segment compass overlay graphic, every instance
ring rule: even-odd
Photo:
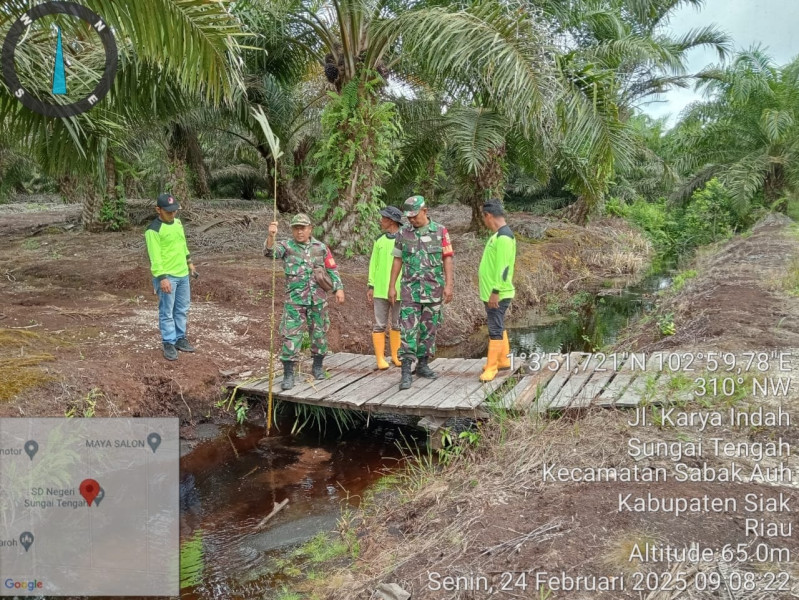
[[[88,111],[99,103],[108,93],[114,80],[118,64],[118,52],[116,42],[110,27],[100,16],[82,5],[71,2],[48,2],[36,6],[23,14],[11,27],[2,45],[2,74],[6,85],[12,94],[27,108],[40,114],[51,117],[67,118]],[[52,74],[52,88],[53,102],[38,98],[24,88],[16,71],[15,60],[16,51],[27,29],[37,20],[50,15],[69,14],[88,23],[100,38],[105,52],[105,63],[104,70],[96,87],[88,96],[75,102],[67,104],[58,104],[55,97],[65,95],[67,91],[61,33],[59,28],[58,33],[55,64],[52,73],[46,73],[48,80]]]

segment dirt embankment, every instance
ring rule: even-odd
[[[796,509],[799,502],[799,393],[796,382],[799,364],[799,234],[789,221],[773,215],[745,235],[705,251],[694,264],[698,274],[677,293],[668,292],[656,311],[631,329],[618,352],[663,350],[680,353],[722,351],[738,353],[766,351],[774,376],[791,377],[787,393],[767,396],[708,394],[678,407],[676,412],[722,415],[722,422],[675,426],[652,405],[642,409],[652,421],[647,427],[636,424],[637,411],[594,409],[560,416],[508,418],[501,415],[484,425],[472,448],[459,455],[449,454],[449,466],[416,465],[392,492],[381,492],[362,504],[365,510],[357,532],[361,548],[355,563],[327,578],[323,585],[306,582],[294,588],[302,594],[337,600],[370,599],[380,584],[395,584],[411,593],[414,600],[505,598],[683,600],[721,598],[775,599],[794,598],[799,590],[799,541]],[[722,469],[738,463],[743,481],[711,481],[709,474],[678,481],[676,462],[692,469]],[[762,410],[787,414],[778,424],[730,423],[726,416],[732,405],[745,414]],[[636,505],[650,498],[698,501],[698,507],[678,515],[665,504]],[[677,334],[664,337],[655,325],[657,317],[672,315]],[[597,482],[585,481],[584,473],[613,468],[619,477]],[[694,543],[715,556],[701,561],[679,553]],[[776,368],[773,351],[789,357],[782,371]],[[730,446],[730,453],[714,452],[713,437]],[[713,374],[694,371],[682,381],[690,391],[693,378]],[[747,478],[757,468],[766,469],[766,480]],[[624,468],[640,473],[631,482],[621,479]],[[720,509],[702,510],[703,502],[723,501]],[[771,445],[783,454],[756,455]],[[689,454],[698,442],[704,443],[700,454]],[[663,468],[666,479],[650,479]],[[673,550],[672,561],[657,552]],[[564,477],[546,467],[565,468]]]
[[[221,371],[260,373],[268,367],[272,308],[271,262],[262,256],[261,248],[271,214],[262,204],[238,202],[199,204],[183,216],[190,247],[201,277],[192,284],[192,307],[189,319],[189,337],[199,350],[195,355],[182,354],[175,364],[162,359],[157,326],[157,301],[153,294],[142,231],[153,215],[149,203],[134,202],[130,213],[134,228],[120,233],[83,233],[77,225],[78,208],[40,204],[0,206],[0,265],[0,359],[8,376],[0,379],[0,416],[54,416],[69,413],[105,416],[151,416],[176,415],[195,421],[213,413],[213,401],[220,399]],[[520,236],[516,282],[519,290],[516,311],[535,306],[550,294],[566,294],[614,279],[620,286],[646,264],[650,245],[620,221],[602,222],[584,229],[519,213],[508,220]],[[457,255],[455,300],[446,308],[444,325],[439,337],[442,346],[461,342],[485,317],[476,292],[477,269],[484,242],[466,231],[470,214],[465,207],[454,206],[433,210],[432,216],[451,230]],[[368,257],[338,258],[348,300],[343,306],[331,305],[330,350],[371,353],[371,307],[366,299]],[[278,271],[275,322],[279,323],[283,299],[283,274]],[[281,221],[281,236],[289,232],[288,222]]]

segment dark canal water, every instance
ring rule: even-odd
[[[199,444],[181,459],[181,563],[182,597],[188,599],[236,599],[274,598],[284,575],[285,560],[296,546],[312,538],[320,532],[334,530],[343,506],[358,506],[361,494],[389,470],[395,468],[401,457],[400,445],[423,444],[424,437],[412,429],[393,423],[373,420],[370,424],[342,434],[334,427],[321,437],[317,431],[290,436],[292,421],[281,423],[281,432],[272,431],[268,439],[264,428],[252,426],[221,428],[215,437]],[[256,525],[271,512],[274,503],[289,499],[288,506],[275,516],[261,532],[255,532]]]

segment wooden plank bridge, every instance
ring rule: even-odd
[[[414,377],[413,386],[407,390],[398,390],[400,370],[394,367],[381,371],[376,370],[374,356],[346,353],[338,353],[327,357],[325,364],[329,378],[317,381],[311,377],[309,360],[301,361],[296,386],[287,392],[280,389],[281,369],[276,370],[273,386],[273,398],[277,400],[376,413],[408,414],[426,418],[429,423],[436,424],[453,417],[487,418],[490,414],[489,402],[513,411],[536,410],[540,412],[585,409],[593,406],[631,408],[643,402],[667,402],[687,399],[683,390],[681,398],[672,397],[668,381],[672,375],[655,369],[658,362],[642,355],[626,355],[619,360],[606,361],[599,355],[573,352],[567,355],[556,355],[538,371],[531,371],[529,364],[516,365],[514,370],[501,370],[493,382],[481,383],[479,378],[485,359],[439,358],[429,363],[439,376],[434,380]],[[268,377],[244,381],[231,381],[227,387],[252,396],[268,396]]]
[[[439,358],[429,362],[438,375],[437,379],[414,378],[412,387],[407,390],[399,390],[400,369],[395,367],[380,371],[375,369],[375,356],[336,352],[324,361],[329,378],[316,381],[310,374],[310,360],[301,363],[294,388],[286,391],[280,389],[282,369],[277,370],[273,384],[273,398],[277,400],[369,412],[407,414],[433,418],[467,417],[484,418],[488,416],[483,403],[513,374],[510,370],[501,371],[493,381],[485,383],[478,381],[485,359]],[[267,396],[269,383],[268,377],[244,382],[235,381],[228,384],[229,389],[238,387],[239,392],[257,396]]]

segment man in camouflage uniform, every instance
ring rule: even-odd
[[[407,199],[403,208],[409,224],[398,231],[393,252],[394,256],[389,287],[389,299],[393,304],[397,298],[395,283],[402,269],[401,287],[400,324],[402,339],[400,354],[402,365],[400,390],[411,388],[412,383],[411,370],[413,359],[418,359],[416,371],[417,376],[436,379],[436,375],[427,364],[435,352],[435,341],[437,329],[442,320],[442,303],[449,303],[453,296],[453,258],[454,254],[447,229],[428,218],[424,197],[417,195]]]
[[[284,270],[286,277],[286,296],[280,330],[283,340],[280,358],[284,367],[284,376],[280,387],[285,391],[294,387],[294,369],[301,349],[303,326],[307,325],[310,338],[313,361],[312,375],[317,379],[324,379],[323,359],[327,351],[327,334],[330,324],[327,302],[327,293],[317,283],[313,272],[315,267],[323,266],[333,282],[333,291],[339,304],[343,303],[345,298],[342,283],[334,258],[326,245],[312,237],[311,221],[307,215],[299,213],[291,221],[292,239],[275,243],[278,223],[273,221],[269,227],[269,234],[264,245],[264,256],[284,259]]]

